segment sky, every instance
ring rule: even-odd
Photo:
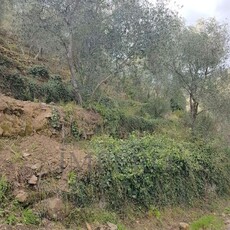
[[[218,21],[224,21],[230,24],[230,0],[172,0],[170,1],[175,2],[180,6],[184,6],[179,11],[182,17],[183,16],[186,20],[186,24],[190,25],[194,24],[198,19],[203,18],[215,17]],[[154,0],[151,1],[154,2]]]

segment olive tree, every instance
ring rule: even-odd
[[[79,56],[75,52],[75,41],[76,31],[79,26],[83,21],[82,20],[87,10],[93,9],[97,9],[102,6],[103,1],[97,0],[93,1],[71,0],[30,0],[28,1],[22,0],[15,2],[17,9],[18,15],[18,19],[21,19],[19,23],[21,32],[23,37],[30,38],[34,42],[34,38],[41,43],[42,43],[49,47],[50,45],[52,48],[55,43],[60,51],[59,56],[63,53],[65,54],[71,77],[71,80],[74,91],[75,98],[78,103],[82,104],[83,100],[79,86],[78,75],[78,69],[75,68],[75,63],[74,59]]]
[[[119,76],[120,72],[129,72],[129,67],[135,66],[136,61],[144,57],[149,49],[150,45],[154,45],[154,50],[161,41],[162,37],[167,37],[171,27],[169,18],[173,16],[172,11],[165,7],[164,1],[160,1],[157,5],[152,5],[146,1],[137,0],[133,1],[113,0],[114,1],[100,0],[35,0],[19,0],[14,2],[17,13],[18,28],[23,38],[39,45],[44,46],[52,52],[58,49],[59,57],[65,56],[70,72],[76,100],[80,105],[88,97],[94,99],[96,94],[102,84],[107,82],[113,78]]]
[[[168,44],[164,43],[158,47],[161,51],[160,55],[157,56],[152,54],[149,55],[149,65],[159,70],[159,66],[165,70],[168,79],[175,80],[184,91],[189,99],[191,122],[191,127],[194,128],[195,122],[199,113],[206,110],[210,109],[210,102],[215,103],[220,86],[226,79],[227,60],[229,53],[229,36],[226,25],[220,24],[214,19],[207,20],[200,20],[196,26],[187,27],[181,21],[172,34],[171,40]]]

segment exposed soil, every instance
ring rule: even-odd
[[[61,120],[64,113],[60,107],[53,105],[49,105],[42,103],[37,103],[20,101],[0,94],[0,176],[4,175],[10,183],[15,196],[21,190],[25,191],[29,196],[27,203],[35,204],[48,197],[56,196],[68,190],[68,181],[69,173],[73,170],[87,170],[88,164],[89,156],[83,148],[79,146],[79,141],[68,138],[69,127],[65,123],[64,128],[64,132],[68,136],[63,138],[62,130],[56,130],[51,127],[50,123],[50,119],[52,115],[52,108],[54,107],[60,110]],[[77,119],[79,127],[83,132],[82,138],[88,139],[88,135],[94,134],[94,130],[101,119],[99,115],[81,108],[76,107],[73,116]],[[43,223],[44,227],[39,229],[65,229],[61,224],[47,220]],[[0,225],[0,230],[3,229],[38,229],[37,227],[29,227],[18,225],[14,226]],[[35,184],[30,184],[29,182],[32,176],[38,179]]]

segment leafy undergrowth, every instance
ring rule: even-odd
[[[70,180],[71,194],[72,198],[78,205],[83,206],[99,201],[103,199],[107,206],[116,210],[120,210],[126,205],[131,203],[137,205],[148,208],[152,205],[161,207],[167,205],[190,204],[195,200],[211,196],[214,194],[219,195],[229,194],[230,178],[229,179],[230,168],[229,151],[223,149],[211,143],[206,144],[201,141],[195,143],[175,140],[161,135],[151,135],[139,136],[133,133],[129,138],[124,140],[116,139],[107,136],[96,138],[92,141],[93,150],[96,154],[96,163],[83,175],[76,173],[74,180]]]

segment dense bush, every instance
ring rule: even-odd
[[[28,99],[27,98],[26,93],[26,82],[24,78],[18,74],[14,74],[10,75],[5,75],[1,76],[3,77],[2,81],[3,85],[2,89],[3,93],[9,93],[14,97],[17,99],[24,100]]]
[[[91,106],[92,109],[100,114],[103,118],[103,124],[101,128],[102,133],[106,133],[117,137],[120,124],[122,113],[119,109],[120,108],[112,107],[108,107],[102,104],[101,104],[98,103]]]
[[[155,118],[159,118],[164,117],[164,115],[170,111],[170,105],[168,101],[166,99],[162,98],[156,98],[152,99],[143,106],[142,109],[143,112],[151,116],[149,117]]]
[[[42,90],[47,103],[52,102],[64,101],[65,102],[70,101],[73,99],[72,90],[71,86],[63,82],[61,78],[58,76],[54,76],[46,83],[42,86]]]
[[[47,102],[48,103],[53,102],[57,102],[62,101],[67,102],[73,100],[73,97],[71,84],[66,83],[62,81],[62,79],[58,76],[51,77],[48,81],[42,82],[40,82],[35,79],[27,78],[22,76],[18,74],[14,74],[12,75],[7,75],[2,77],[2,85],[3,83],[2,89],[4,93],[9,93],[14,97],[17,99],[24,100],[30,100],[32,101],[36,99]]]
[[[73,198],[78,204],[84,205],[90,202],[96,202],[101,199],[114,208],[121,208],[127,202],[136,204],[147,207],[151,205],[170,205],[182,203],[190,203],[196,198],[207,197],[212,191],[216,194],[224,194],[229,192],[230,186],[230,152],[219,149],[211,145],[207,145],[200,143],[179,142],[163,136],[155,136],[147,135],[143,137],[139,137],[132,135],[126,140],[117,140],[110,137],[105,137],[93,140],[93,149],[96,153],[96,164],[85,175],[81,176],[78,173],[76,177],[70,184]]]
[[[127,115],[118,108],[120,107],[113,107],[111,106],[107,107],[106,105],[99,103],[101,104],[96,104],[91,107],[103,117],[103,121],[102,132],[110,135],[119,137],[123,137],[127,136],[130,132],[137,131],[143,132],[145,131],[152,132],[154,131],[156,127],[157,121],[153,119],[146,119],[142,117],[138,116],[135,116]]]
[[[32,67],[29,71],[29,74],[33,75],[33,76],[42,78],[43,79],[49,79],[49,73],[47,69],[45,68],[47,67],[41,66],[34,66],[36,67]]]
[[[120,125],[119,129],[120,133],[124,133],[128,134],[134,131],[144,132],[145,131],[151,132],[155,131],[157,125],[157,121],[152,119],[146,119],[142,117],[138,116],[134,116],[122,115],[120,121]]]

